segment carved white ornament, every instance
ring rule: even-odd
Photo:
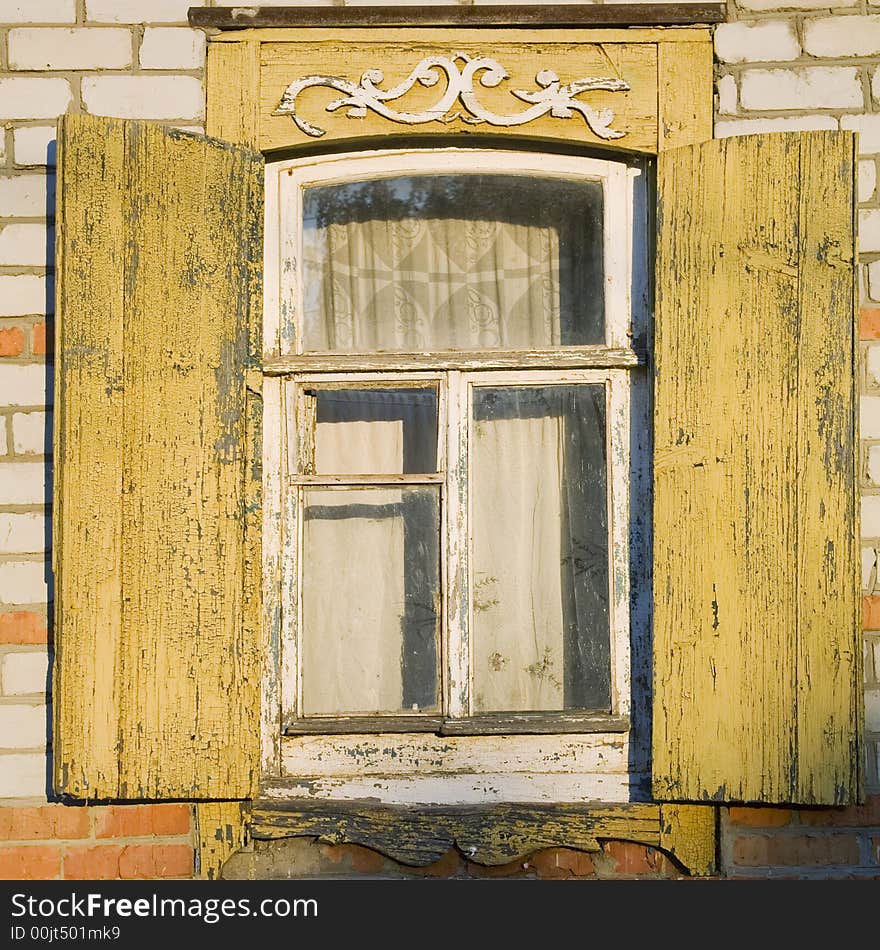
[[[290,115],[300,130],[313,137],[323,136],[326,131],[310,123],[296,112],[296,98],[303,90],[310,87],[325,86],[347,94],[325,106],[328,113],[348,106],[348,118],[365,118],[368,109],[392,121],[414,125],[436,121],[449,122],[459,119],[472,124],[488,123],[495,126],[509,127],[522,125],[547,114],[557,118],[568,118],[580,114],[594,134],[603,140],[623,137],[625,132],[610,128],[615,116],[611,109],[595,109],[574,97],[590,90],[624,91],[631,87],[622,79],[588,77],[562,85],[556,73],[544,68],[536,74],[536,83],[541,88],[535,91],[511,90],[512,95],[533,105],[521,112],[507,115],[494,114],[479,103],[474,87],[475,78],[486,88],[496,87],[510,76],[493,58],[459,52],[450,57],[432,56],[423,59],[403,82],[387,91],[376,87],[384,81],[384,72],[376,68],[365,70],[358,84],[340,77],[324,75],[306,76],[290,83],[273,115]],[[445,92],[435,105],[421,112],[402,112],[389,107],[386,103],[403,97],[417,82],[426,87],[434,86],[444,73],[447,80]],[[466,111],[451,111],[459,100]],[[465,63],[462,69],[458,68],[457,61]]]

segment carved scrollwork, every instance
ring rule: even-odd
[[[496,60],[489,57],[458,52],[451,56],[429,56],[420,61],[405,80],[390,89],[378,88],[384,81],[384,72],[376,67],[364,71],[358,83],[337,76],[311,75],[300,78],[289,85],[273,115],[289,115],[301,131],[313,137],[324,136],[325,130],[311,123],[296,112],[296,99],[306,88],[323,86],[346,94],[326,105],[326,112],[347,108],[347,118],[363,118],[371,111],[391,121],[412,125],[434,122],[448,123],[458,119],[471,124],[487,123],[499,127],[521,126],[545,115],[567,119],[579,114],[594,134],[601,139],[615,139],[624,136],[626,132],[610,128],[615,114],[611,109],[596,109],[575,97],[585,92],[600,90],[616,92],[631,88],[623,79],[608,77],[589,77],[562,84],[557,74],[549,69],[540,69],[535,78],[538,89],[532,91],[513,89],[510,94],[531,106],[517,113],[501,115],[491,111],[480,103],[475,84],[487,88],[496,87],[509,78],[509,74]],[[446,89],[434,105],[419,112],[399,111],[388,104],[404,97],[417,83],[425,87],[435,86],[445,75]],[[464,110],[454,108],[460,103]]]

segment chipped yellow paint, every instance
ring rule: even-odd
[[[701,42],[658,44],[658,125],[657,151],[661,152],[673,148],[700,143],[712,139],[713,77],[713,51],[711,43]]]
[[[660,826],[659,847],[670,854],[695,876],[706,876],[716,872],[717,828],[717,812],[714,806],[704,805],[664,804],[659,807],[659,820]]]
[[[79,799],[246,798],[255,790],[258,776],[260,641],[256,634],[259,599],[258,564],[259,458],[249,448],[258,444],[259,414],[245,396],[245,372],[259,360],[262,229],[262,157],[241,148],[145,123],[68,115],[60,121],[59,260],[57,306],[60,322],[56,383],[59,422],[56,434],[57,569],[54,762],[56,790]]]
[[[601,840],[627,840],[668,851],[693,876],[705,876],[715,872],[716,826],[714,806],[665,806],[649,803],[575,805],[501,804],[464,808],[434,807],[428,808],[381,806],[371,802],[336,803],[306,802],[283,802],[261,799],[254,803],[251,830],[253,838],[268,840],[303,835],[334,843],[350,842],[367,846],[405,864],[423,866],[439,859],[454,846],[470,859],[483,865],[496,865],[523,858],[545,847],[568,847],[589,852],[599,851]]]
[[[658,158],[659,224],[655,350],[654,647],[653,789],[657,799],[844,804],[861,797],[859,641],[856,574],[853,189],[854,137],[851,133],[810,132],[741,137],[668,152]]]
[[[712,95],[712,47],[710,31],[703,28],[660,30],[530,30],[416,29],[357,29],[338,33],[313,27],[296,30],[257,30],[218,34],[209,45],[207,95],[208,133],[251,143],[266,151],[342,141],[387,139],[392,136],[441,136],[450,143],[467,135],[525,136],[536,142],[570,141],[644,153],[656,153],[659,137],[668,146],[698,141],[711,135]],[[511,75],[494,89],[477,84],[479,102],[501,115],[522,112],[528,105],[511,94],[513,89],[536,90],[535,75],[549,68],[565,83],[588,76],[623,78],[632,88],[623,92],[593,91],[581,97],[593,107],[614,111],[612,127],[627,133],[620,139],[603,140],[592,133],[579,115],[568,119],[545,116],[521,126],[503,127],[465,122],[460,118],[415,125],[395,123],[369,110],[364,118],[351,119],[344,108],[327,113],[326,106],[340,95],[327,87],[308,88],[297,100],[299,113],[327,132],[318,140],[299,130],[288,115],[273,115],[289,83],[308,75],[341,76],[357,83],[366,69],[381,68],[386,76],[381,88],[389,88],[406,78],[419,61],[429,55],[451,56],[458,51],[497,59]],[[417,84],[391,107],[415,113],[434,104],[442,93],[443,79],[434,87]],[[668,128],[664,135],[659,132],[658,109]]]
[[[196,814],[198,845],[198,875],[200,879],[213,880],[218,879],[223,865],[230,856],[246,845],[247,831],[247,810],[242,802],[228,801],[230,802],[206,802],[196,805]]]
[[[209,44],[207,52],[206,77],[206,131],[208,135],[257,148],[257,115],[260,77],[259,62],[259,43],[239,41],[235,43]]]

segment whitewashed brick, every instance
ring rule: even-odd
[[[0,554],[27,554],[42,553],[48,550],[48,535],[49,523],[45,513],[0,513]]]
[[[737,0],[737,6],[743,9],[755,11],[761,11],[781,9],[816,10],[823,10],[832,8],[851,7],[855,5],[853,0]]]
[[[880,439],[880,396],[872,396],[862,395],[859,401],[860,423],[860,439]]]
[[[46,746],[47,731],[47,710],[46,705],[0,704],[0,747],[7,749],[34,749]]]
[[[122,28],[19,28],[10,30],[7,38],[9,68],[16,70],[56,70],[115,69],[129,67],[132,62],[132,39],[130,30]]]
[[[53,421],[52,412],[32,412],[28,413],[15,413],[12,418],[14,451],[19,454],[46,454],[51,451],[51,438]]]
[[[158,23],[173,22],[186,24],[188,8],[192,5],[191,0],[86,0],[86,22],[139,23]]]
[[[841,117],[840,126],[842,130],[849,130],[858,132],[858,150],[860,155],[872,154],[880,151],[880,115],[846,115]]]
[[[867,382],[869,386],[880,387],[880,343],[876,343],[867,345],[866,366]]]
[[[64,114],[72,101],[72,94],[70,84],[67,79],[58,78],[14,77],[0,79],[0,119],[20,118],[25,119],[54,118]]]
[[[880,101],[880,68],[878,68],[873,71],[871,85],[873,99],[876,101]]]
[[[205,57],[206,37],[202,31],[182,28],[159,28],[145,29],[139,53],[139,60],[141,67],[155,69],[200,69],[204,64]]]
[[[98,115],[112,115],[124,118],[166,119],[175,118],[200,118],[204,110],[204,95],[201,81],[195,77],[179,76],[95,76],[82,79],[82,96],[86,111]]]
[[[54,211],[55,176],[32,174],[26,174],[5,178],[0,176],[0,217],[45,217]]]
[[[817,66],[794,69],[752,69],[744,71],[741,78],[740,101],[743,108],[751,110],[771,110],[845,108],[860,108],[864,105],[861,82],[856,67]]]
[[[4,0],[0,10],[0,19],[4,24],[23,23],[74,23],[76,18],[75,0]]]
[[[873,445],[868,448],[867,469],[868,479],[874,487],[880,486],[880,445]]]
[[[42,407],[46,405],[51,393],[47,392],[47,383],[51,368],[39,363],[29,364],[4,364],[0,370],[0,406],[29,406]]]
[[[0,604],[19,604],[23,605],[47,603],[51,598],[51,586],[48,565],[42,561],[18,561],[12,562],[0,563]]]
[[[45,799],[47,787],[47,761],[45,753],[35,754],[26,755],[16,754],[0,756],[0,798],[12,799],[29,798],[40,798]]]
[[[880,16],[837,16],[804,20],[804,49],[806,53],[818,57],[837,58],[851,56],[870,56],[880,52]]]
[[[47,496],[51,475],[46,464],[42,462],[10,462],[0,462],[0,503],[7,505],[43,505],[47,503]]]
[[[47,301],[47,278],[34,275],[0,275],[0,316],[44,315],[51,309],[51,301]],[[0,390],[4,387],[0,380]]]
[[[861,532],[863,537],[870,538],[876,538],[880,537],[880,496],[863,496],[861,500]]]
[[[880,732],[880,690],[865,690],[865,727],[868,732]]]
[[[858,244],[860,252],[867,253],[880,251],[880,209],[861,209],[858,214]]]
[[[54,126],[17,127],[13,133],[13,154],[14,162],[19,165],[55,165],[56,155],[56,149],[55,145],[57,132]]]
[[[784,131],[836,130],[838,126],[838,121],[835,117],[822,115],[807,115],[805,116],[768,118],[734,119],[716,122],[714,133],[716,138],[724,138],[734,136],[769,132]]]
[[[864,202],[870,201],[873,196],[876,185],[876,161],[872,159],[858,162],[858,202]]]
[[[714,35],[715,51],[719,60],[726,63],[761,62],[767,61],[778,62],[796,59],[800,54],[800,46],[797,40],[792,22],[780,20],[764,21],[745,21],[718,24]]]
[[[880,261],[875,261],[867,264],[868,281],[869,291],[871,299],[877,299],[880,294]],[[877,361],[877,355],[869,350],[868,362],[869,368],[869,383],[876,385],[880,385],[880,376],[875,383],[871,378],[874,371],[880,372],[880,366]]]
[[[730,75],[725,75],[719,79],[717,86],[718,96],[718,113],[722,115],[736,113],[738,101],[738,91],[736,81],[734,77]]]
[[[0,227],[0,266],[20,265],[44,267],[49,266],[54,256],[52,250],[54,239],[54,230],[48,230],[44,224],[8,224]]]
[[[22,652],[8,653],[3,661],[1,682],[3,694],[7,696],[33,695],[46,692],[49,663],[48,653],[45,649]]]
[[[872,672],[874,681],[877,682],[880,678],[880,638],[872,640],[871,651],[872,655],[871,660]]]
[[[870,592],[874,590],[876,579],[876,573],[877,551],[871,546],[863,546],[861,549],[861,566],[862,588],[865,591]]]

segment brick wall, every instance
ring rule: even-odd
[[[52,271],[55,120],[66,111],[153,119],[169,125],[201,130],[204,111],[204,35],[185,25],[191,0],[0,0],[0,877],[180,877],[192,873],[192,809],[184,805],[79,808],[50,803],[48,670],[51,663],[51,575],[50,568]],[[862,319],[862,515],[868,777],[872,796],[865,807],[847,810],[733,809],[722,811],[724,873],[743,876],[876,876],[880,870],[880,516],[880,193],[877,188],[877,158],[880,153],[880,1],[806,0],[741,0],[728,3],[729,22],[717,28],[716,135],[721,136],[766,130],[824,128],[858,129],[862,138],[859,174]],[[509,867],[505,873],[538,877],[676,875],[675,867],[656,852],[634,845],[607,842],[601,854],[590,857],[558,849],[536,856],[529,867]],[[375,873],[378,859],[350,850],[322,850],[323,873]],[[451,858],[436,869],[447,876],[474,875],[480,871]],[[215,0],[214,6],[241,5],[235,0]]]

